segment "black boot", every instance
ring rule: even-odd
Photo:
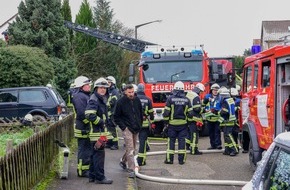
[[[197,149],[199,148],[195,148],[194,153],[193,151],[193,155],[201,155],[204,154]]]

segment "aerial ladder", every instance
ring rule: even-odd
[[[101,40],[112,44],[131,51],[141,53],[142,51],[143,53],[147,45],[157,45],[157,44],[128,37],[124,36],[114,33],[102,30],[96,28],[92,28],[84,25],[73,23],[69,21],[65,21],[64,24],[66,27],[75,31],[83,33],[94,37]]]

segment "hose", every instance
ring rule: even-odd
[[[244,181],[226,180],[212,180],[192,179],[183,179],[171,178],[157,177],[140,174],[139,171],[140,168],[138,164],[137,159],[137,154],[134,158],[135,166],[135,175],[139,178],[150,181],[165,183],[183,184],[202,185],[214,185],[233,186],[242,186],[249,182],[248,181]],[[149,152],[145,154],[148,156],[157,155],[166,154],[166,151],[157,151],[155,152]],[[200,150],[200,152],[205,153],[214,153],[223,152],[223,150]],[[177,153],[177,151],[174,152]],[[188,151],[187,151],[188,153],[190,152]]]

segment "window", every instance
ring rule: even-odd
[[[266,187],[267,182],[268,183],[270,171],[277,155],[279,150],[279,147],[275,147],[275,148],[270,156],[268,160],[268,162],[265,166],[265,168],[263,172],[262,177],[261,183],[263,184],[263,187]]]
[[[282,149],[279,154],[273,166],[273,171],[272,169],[271,175],[268,181],[269,181],[268,189],[277,189],[282,190],[290,189],[290,152]]]
[[[266,87],[270,86],[270,76],[271,66],[271,62],[269,61],[265,62],[263,62],[262,65],[262,74],[261,78],[262,76],[261,84],[262,82],[261,86],[262,88],[266,88]]]
[[[0,103],[9,102],[17,102],[17,91],[2,91],[4,92],[0,92]]]
[[[243,82],[244,80],[244,85],[243,85],[245,89],[243,90],[247,92],[251,90],[252,88],[251,84],[252,80],[252,68],[253,67],[249,66],[245,68],[244,74],[244,78]]]
[[[19,102],[42,102],[46,101],[46,99],[45,95],[42,90],[28,90],[26,91],[20,91],[19,96]]]

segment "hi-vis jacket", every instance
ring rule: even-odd
[[[222,102],[222,109],[221,107],[219,122],[221,123],[220,126],[234,126],[236,121],[235,108],[235,103],[234,99],[229,97],[230,98],[225,98]]]
[[[219,121],[218,120],[219,117],[218,112],[219,112],[221,108],[221,104],[220,103],[221,99],[219,95],[215,96],[215,97],[211,94],[207,94],[204,99],[203,101],[203,105],[205,108],[205,116],[206,120],[213,122]],[[211,100],[211,101],[209,100],[210,98]]]
[[[152,122],[154,119],[153,111],[154,112],[151,99],[146,96],[144,92],[137,92],[137,97],[140,99],[143,111],[143,122],[142,127],[149,127],[150,123],[149,123],[149,119],[150,119]],[[149,117],[149,118],[148,120],[148,115]]]
[[[105,125],[108,117],[106,103],[103,97],[99,95],[95,90],[94,92],[91,96],[88,102],[85,113],[86,117],[91,123],[92,125],[90,130],[89,137],[91,142],[96,142],[99,138],[102,135],[106,135],[104,132]]]
[[[188,97],[189,98],[191,103],[192,103],[193,116],[192,120],[196,122],[201,122],[201,123],[203,122],[201,112],[202,114],[203,109],[202,108],[200,96],[195,92],[193,91],[191,91],[187,93],[186,97]]]
[[[114,86],[116,85],[111,86],[108,90],[109,95],[108,98],[107,102],[108,112],[108,117],[110,118],[113,113],[114,109],[115,106],[117,101],[120,96],[119,94],[119,90]]]
[[[187,124],[187,123],[192,121],[193,114],[192,109],[191,103],[189,99],[190,98],[185,97],[185,96],[184,92],[180,91],[175,91],[174,89],[173,94],[173,95],[168,98],[165,106],[163,115],[164,121],[168,121],[170,125],[176,126],[183,125]]]
[[[90,97],[90,93],[89,92],[85,92],[81,90],[80,90],[75,93],[74,93],[72,101],[74,108],[76,116],[76,125],[74,130],[74,134],[76,138],[88,138],[88,136],[90,128],[89,119],[88,121],[85,117],[85,112],[87,104],[88,101]]]

